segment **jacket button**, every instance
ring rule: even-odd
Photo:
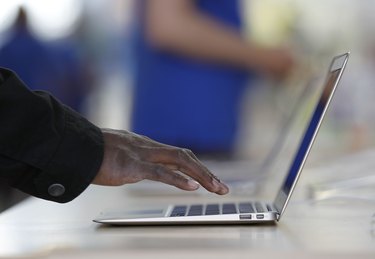
[[[65,187],[63,185],[59,184],[51,184],[53,185],[49,186],[48,191],[49,194],[54,197],[58,197],[64,194],[65,192]]]

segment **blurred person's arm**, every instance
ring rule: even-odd
[[[132,183],[147,179],[163,182],[188,191],[196,190],[199,186],[195,181],[210,191],[219,194],[224,194],[228,192],[228,188],[223,184],[202,165],[190,151],[183,149],[165,145],[127,131],[100,129],[68,107],[62,104],[46,92],[36,91],[30,91],[18,77],[11,71],[0,68],[0,73],[3,79],[0,86],[0,179],[11,186],[37,197],[57,202],[66,202],[70,201],[82,193],[91,183],[110,186]],[[184,177],[175,171],[183,173]]]
[[[260,47],[248,41],[242,37],[240,32],[228,26],[201,12],[196,8],[194,0],[147,0],[145,10],[146,37],[153,46],[163,50],[186,56],[200,60],[235,66],[246,69],[249,69],[275,76],[282,76],[289,72],[293,63],[291,55],[286,49],[273,49]]]

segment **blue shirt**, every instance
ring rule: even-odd
[[[141,28],[136,47],[137,60],[136,81],[132,119],[132,130],[140,134],[148,136],[158,141],[173,145],[189,148],[196,152],[229,152],[233,149],[238,125],[239,109],[241,97],[248,77],[245,71],[227,66],[205,62],[200,62],[153,48],[144,39],[143,26],[141,22]],[[240,30],[242,26],[237,0],[199,0],[195,2],[199,10],[209,15],[220,22]]]
[[[16,28],[9,39],[4,45],[0,47],[0,65],[8,68],[14,70],[31,89],[36,90],[42,90],[50,92],[65,104],[78,111],[79,111],[87,90],[87,85],[77,52],[73,44],[63,40],[60,44],[54,43],[55,44],[39,41],[34,35],[24,28]]]

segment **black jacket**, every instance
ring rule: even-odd
[[[45,92],[28,90],[20,79],[11,71],[0,68],[0,181],[6,181],[12,186],[22,191],[37,197],[62,203],[70,201],[83,192],[92,181],[99,169],[103,158],[104,147],[102,134],[99,128],[95,126],[71,109],[61,103]]]

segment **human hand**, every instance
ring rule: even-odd
[[[278,79],[282,79],[289,75],[295,64],[295,62],[291,52],[289,50],[282,48],[264,48],[259,51],[260,56],[259,69],[264,73]]]
[[[122,130],[102,129],[105,146],[103,162],[99,171],[92,184],[114,186],[138,182],[145,179],[157,181],[172,185],[184,190],[191,191],[197,190],[200,184],[209,191],[222,195],[227,194],[230,189],[224,184],[203,165],[190,150],[175,147],[159,143],[146,137]]]

